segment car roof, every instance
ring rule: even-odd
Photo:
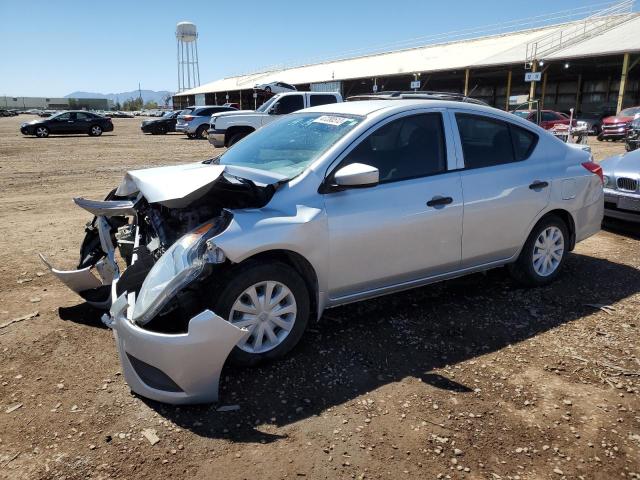
[[[328,104],[307,108],[303,112],[332,113],[350,115],[368,116],[374,113],[382,111],[401,111],[414,109],[418,107],[437,108],[453,108],[471,110],[476,110],[480,112],[505,115],[506,112],[492,107],[470,103],[446,100],[406,99],[397,99],[395,100],[368,100],[356,101]]]

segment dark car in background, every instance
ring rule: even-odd
[[[206,139],[209,126],[209,122],[212,114],[217,113],[236,110],[237,108],[221,106],[195,106],[183,111],[177,118],[175,130],[178,132],[184,133],[190,138],[199,138]]]
[[[20,130],[23,135],[34,135],[40,138],[48,137],[51,134],[87,134],[91,136],[100,136],[104,132],[108,132],[113,131],[114,127],[111,119],[85,111],[64,111],[43,119],[22,123]]]
[[[541,110],[541,117],[540,126],[546,130],[551,129],[557,125],[569,125],[571,119],[565,113],[549,110]],[[520,117],[528,120],[536,124],[536,110],[516,110],[511,112],[512,113]],[[577,126],[577,122],[575,118],[571,123],[573,127]]]
[[[611,116],[614,112],[581,112],[577,117],[578,121],[584,122],[587,126],[587,130],[589,135],[599,135],[602,130],[602,125],[604,118]]]
[[[608,140],[618,140],[625,139],[631,123],[635,118],[640,116],[640,106],[627,108],[622,110],[617,115],[608,117],[603,119],[602,129],[601,133],[597,137],[599,141]]]
[[[625,147],[628,152],[636,150],[640,147],[640,117],[639,117],[632,121],[630,126],[627,131],[627,135],[625,139]]]
[[[183,111],[175,111],[165,112],[161,118],[145,120],[141,123],[141,132],[155,135],[160,134],[165,134],[171,132],[175,132],[175,129],[177,118]]]

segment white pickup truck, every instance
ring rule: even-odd
[[[275,95],[256,110],[244,110],[216,113],[211,116],[208,138],[210,143],[215,147],[229,147],[254,131],[284,115],[309,107],[342,102],[342,96],[335,92],[287,92]]]

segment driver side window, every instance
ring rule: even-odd
[[[427,176],[446,171],[447,165],[444,131],[441,113],[426,113],[402,118],[388,123],[379,128],[362,141],[341,163],[340,167],[355,163],[360,163],[376,167],[379,171],[380,183],[385,183]]]
[[[54,119],[57,121],[67,121],[71,120],[71,114],[69,113],[63,113],[65,114],[61,114]]]

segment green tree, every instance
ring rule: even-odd
[[[157,102],[153,101],[150,101],[145,103],[143,108],[146,109],[153,110],[158,108],[158,106]]]

